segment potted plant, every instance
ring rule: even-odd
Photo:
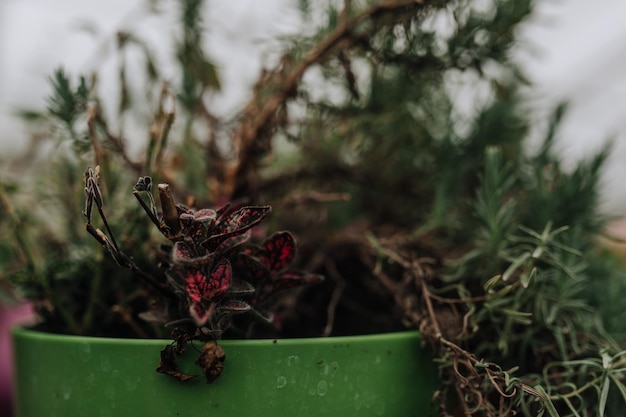
[[[3,228],[10,237],[6,265],[22,294],[34,302],[46,333],[15,329],[16,366],[35,366],[17,373],[18,400],[39,392],[42,400],[17,402],[22,415],[73,411],[87,416],[90,399],[102,393],[99,413],[183,414],[210,410],[218,415],[274,413],[305,415],[421,415],[426,410],[443,415],[607,415],[620,412],[626,390],[623,379],[623,267],[596,243],[606,224],[598,210],[600,174],[608,149],[568,170],[553,149],[564,106],[556,109],[541,145],[533,151],[525,146],[531,124],[523,109],[520,70],[508,53],[514,43],[515,28],[531,14],[531,2],[502,0],[486,11],[464,2],[398,1],[317,9],[304,1],[299,5],[307,16],[325,15],[328,21],[311,36],[291,39],[275,65],[261,75],[244,110],[230,123],[210,112],[211,95],[220,87],[218,73],[202,49],[200,2],[182,2],[182,30],[177,39],[178,84],[163,84],[150,49],[136,33],[120,32],[116,38],[120,59],[118,107],[111,110],[99,95],[97,77],[74,80],[61,70],[54,74],[48,115],[24,114],[46,128],[50,120],[76,152],[45,167],[45,185],[35,193],[17,180],[2,188]],[[132,117],[143,110],[138,96],[152,103],[148,140],[141,158],[131,154],[123,134],[133,131]],[[140,49],[148,81],[145,93],[129,81],[127,50]],[[462,111],[459,94],[475,87],[476,109]],[[77,387],[53,377],[53,364],[62,372],[87,370],[72,377]],[[276,299],[268,296],[296,281],[312,281]],[[121,337],[143,337],[122,354]],[[315,348],[304,347],[306,336],[322,336]],[[56,353],[59,358],[36,365],[43,352]],[[341,86],[323,95],[321,85]],[[76,209],[83,206],[88,230]],[[312,272],[293,276],[295,270]]]
[[[132,258],[120,249],[104,213],[104,200],[99,186],[100,168],[88,169],[85,178],[87,231],[105,248],[118,265],[134,272],[151,291],[151,308],[138,317],[169,329],[173,341],[102,338],[46,334],[38,330],[19,328],[14,332],[15,341],[17,409],[19,415],[89,415],[96,407],[101,414],[114,413],[120,409],[132,414],[179,415],[184,412],[201,413],[209,409],[221,415],[237,415],[241,413],[272,414],[277,409],[300,415],[333,415],[339,410],[357,415],[379,415],[386,412],[409,414],[428,410],[436,379],[427,354],[421,352],[418,333],[409,332],[372,336],[287,340],[276,338],[220,342],[224,333],[234,328],[244,335],[252,333],[251,326],[259,321],[269,326],[278,321],[276,294],[302,285],[319,282],[322,277],[288,269],[295,256],[295,240],[289,232],[276,232],[258,246],[243,246],[252,236],[251,230],[270,213],[270,206],[224,206],[218,209],[192,209],[175,203],[168,184],[158,184],[161,210],[154,205],[151,177],[140,177],[132,191],[147,215],[172,245],[163,247],[161,267],[166,275],[154,276],[139,267]],[[100,214],[106,233],[92,225],[92,210]],[[155,377],[156,352],[160,350],[157,372],[175,379],[178,383]],[[209,393],[205,384],[191,382],[199,373],[212,388]],[[258,319],[251,323],[237,319],[246,312]],[[226,366],[228,377],[214,384]]]

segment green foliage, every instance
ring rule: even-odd
[[[555,137],[567,106],[556,108],[539,151],[529,154],[526,141],[530,127],[520,89],[527,81],[511,57],[518,26],[532,13],[533,1],[495,0],[480,5],[470,1],[438,1],[344,2],[342,7],[299,0],[300,11],[307,16],[325,15],[313,35],[286,40],[280,61],[262,73],[247,104],[232,120],[218,120],[204,105],[206,98],[220,89],[217,70],[203,49],[202,0],[180,2],[180,30],[175,37],[178,85],[160,83],[161,72],[137,34],[125,33],[122,44],[136,43],[145,64],[147,106],[155,110],[141,127],[148,132],[145,151],[137,158],[126,150],[125,127],[138,108],[124,71],[120,70],[118,115],[106,118],[95,77],[78,77],[78,85],[60,69],[51,79],[53,92],[46,121],[35,116],[34,123],[54,122],[81,152],[43,167],[38,175],[49,179],[44,191],[25,199],[24,183],[4,183],[0,234],[17,238],[0,244],[1,274],[17,279],[52,328],[88,334],[110,333],[119,327],[150,337],[161,331],[138,318],[150,302],[142,291],[128,291],[138,285],[133,274],[114,272],[115,265],[86,234],[76,208],[81,205],[83,166],[101,165],[104,209],[121,248],[133,248],[133,262],[155,276],[163,271],[151,269],[159,242],[128,197],[128,186],[141,174],[164,180],[188,206],[215,206],[232,199],[261,205],[271,202],[275,214],[267,228],[294,230],[301,246],[300,264],[330,278],[324,284],[295,294],[285,304],[297,307],[282,316],[282,335],[348,334],[420,328],[441,370],[440,404],[443,415],[619,415],[625,401],[623,348],[626,340],[623,264],[597,243],[607,221],[598,211],[600,177],[610,146],[569,169],[555,152]]]
[[[62,68],[58,68],[50,79],[51,86],[53,90],[52,94],[48,99],[48,113],[62,123],[69,133],[74,141],[74,145],[81,149],[86,149],[89,145],[87,137],[76,132],[76,123],[80,116],[85,114],[90,98],[90,89],[87,85],[86,78],[81,76],[77,86],[73,86],[69,77]]]
[[[205,57],[203,42],[203,31],[201,19],[204,0],[184,0],[182,4],[181,17],[183,33],[182,37],[177,46],[177,57],[182,70],[182,84],[179,89],[180,93],[179,97],[184,106],[191,111],[197,109],[206,89],[214,89],[219,90],[220,84],[215,65]]]
[[[439,9],[434,5],[427,15],[396,15],[395,25],[386,26],[380,22],[359,27],[366,35],[343,57],[338,54],[323,63],[325,82],[344,87],[345,96],[317,98],[304,84],[298,98],[308,111],[295,136],[302,155],[291,158],[295,166],[282,178],[288,191],[309,189],[348,193],[352,197],[349,203],[325,212],[334,228],[355,234],[355,217],[377,236],[374,247],[381,258],[369,264],[370,278],[388,288],[395,276],[398,288],[390,291],[407,321],[415,320],[415,309],[425,318],[417,322],[438,353],[444,380],[444,401],[459,402],[462,410],[482,410],[476,415],[504,415],[514,409],[533,416],[545,412],[566,415],[593,414],[620,406],[622,363],[614,359],[616,384],[600,383],[589,366],[580,369],[577,360],[595,362],[599,351],[620,358],[624,333],[606,331],[620,326],[611,315],[626,307],[623,301],[612,298],[613,304],[600,302],[607,288],[619,288],[624,273],[609,253],[598,250],[596,240],[607,220],[598,212],[600,171],[610,151],[610,146],[567,172],[553,149],[555,133],[566,107],[557,108],[542,148],[534,155],[527,155],[524,143],[528,128],[517,91],[525,80],[508,56],[514,41],[514,28],[531,12],[530,2],[496,1],[488,12],[478,12],[465,2]],[[406,274],[421,274],[406,266],[423,256],[435,256],[445,267],[435,269],[424,293],[402,283]],[[471,83],[479,86],[477,97],[484,97],[470,113],[457,112],[456,86]],[[567,403],[569,381],[561,385],[554,363],[564,364],[576,384],[576,402]],[[440,31],[425,23],[433,16],[452,22],[453,31]],[[340,256],[335,255],[333,264],[347,283],[356,266],[344,267]],[[340,25],[340,13],[334,12],[325,34]],[[437,328],[438,319],[447,323],[443,342]],[[269,196],[286,195],[285,189],[268,189]],[[459,369],[466,367],[477,371],[471,377]],[[433,303],[434,317],[425,299]],[[384,234],[397,229],[395,238]],[[419,24],[409,16],[422,16]],[[356,300],[345,294],[346,304]],[[547,389],[544,396],[535,386]],[[457,389],[464,395],[455,400]],[[408,243],[399,243],[408,234]]]
[[[80,77],[79,86],[73,87],[69,78],[65,73],[63,69],[57,69],[54,73],[50,80],[53,89],[53,93],[49,100],[48,110],[53,116],[66,123],[67,129],[73,129],[75,121],[79,115],[87,110],[87,106],[89,99],[89,89],[86,84],[85,77]]]

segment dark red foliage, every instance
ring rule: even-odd
[[[295,258],[296,254],[295,238],[288,231],[282,231],[274,234],[265,240],[260,247],[248,247],[245,252],[240,254],[236,260],[238,267],[242,268],[247,279],[256,285],[257,289],[251,303],[256,306],[265,306],[270,298],[280,291],[291,289],[302,285],[315,283],[324,280],[322,276],[287,269]]]
[[[184,288],[187,296],[190,301],[189,311],[192,318],[197,326],[204,326],[207,322],[218,304],[229,290],[232,280],[232,270],[228,259],[221,259],[208,276],[202,269],[190,268],[188,267],[184,268]]]
[[[216,223],[209,238],[201,244],[211,251],[215,250],[220,244],[230,237],[240,235],[253,227],[262,221],[263,219],[271,210],[271,206],[247,206],[226,215]]]
[[[157,289],[168,294],[161,308],[153,314],[144,314],[152,319],[169,321],[175,339],[174,344],[163,349],[158,371],[185,381],[191,377],[178,371],[174,357],[183,353],[188,342],[195,339],[210,340],[219,339],[224,331],[233,323],[233,316],[252,311],[254,316],[268,321],[272,314],[271,296],[280,291],[319,281],[321,277],[290,270],[290,266],[296,255],[295,240],[289,232],[278,232],[271,236],[259,246],[248,245],[252,235],[251,229],[260,223],[271,211],[270,206],[235,206],[228,204],[217,210],[206,208],[195,210],[176,204],[167,184],[158,184],[159,196],[163,213],[159,213],[150,194],[145,201],[138,193],[151,193],[152,181],[149,177],[142,177],[134,188],[134,194],[150,219],[173,244],[164,251],[169,257],[162,262],[169,287]],[[221,372],[224,358],[223,352],[215,342],[208,342],[197,364],[202,368],[208,383],[212,382]]]
[[[279,271],[289,266],[295,257],[296,251],[295,241],[293,237],[289,232],[283,231],[274,234],[263,243],[261,250],[261,255],[260,260],[265,267],[272,271]]]

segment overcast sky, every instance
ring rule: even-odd
[[[520,56],[535,85],[530,95],[538,112],[544,111],[560,101],[571,101],[570,113],[561,131],[563,153],[567,158],[574,159],[588,154],[590,149],[596,149],[606,137],[612,136],[617,142],[606,181],[612,193],[607,199],[609,209],[614,212],[626,211],[626,151],[626,64],[626,0],[606,0],[594,3],[587,0],[537,0],[536,14],[523,28]],[[108,46],[101,41],[102,35],[111,34],[120,28],[131,27],[153,39],[167,41],[175,12],[150,17],[141,12],[144,1],[115,0],[99,1],[64,0],[0,0],[0,127],[0,151],[19,139],[21,126],[10,114],[15,108],[44,107],[44,97],[50,92],[46,77],[61,64],[71,72],[88,72]],[[281,35],[298,32],[300,17],[294,6],[296,0],[248,0],[226,1],[210,0],[205,22],[209,32],[209,55],[219,64],[224,90],[218,106],[223,113],[231,112],[245,101],[246,93],[272,49],[271,39]],[[95,36],[78,28],[88,25],[99,33]],[[157,52],[167,54],[166,46]]]

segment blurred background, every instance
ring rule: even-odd
[[[516,53],[532,84],[527,92],[531,105],[530,110],[538,121],[559,102],[567,101],[570,108],[558,135],[564,159],[573,161],[610,139],[616,141],[605,179],[606,190],[605,211],[620,216],[626,209],[626,190],[621,180],[626,174],[626,106],[623,99],[626,95],[626,49],[622,41],[626,33],[623,19],[626,14],[626,1],[604,0],[601,7],[582,0],[539,0],[533,17],[523,24]],[[148,37],[157,60],[171,51],[170,41],[176,17],[167,2],[158,2],[159,13],[145,13],[147,2],[118,0],[103,2],[85,2],[77,0],[0,0],[0,149],[3,153],[16,151],[26,146],[23,123],[14,116],[15,111],[28,108],[42,110],[49,91],[48,76],[61,64],[71,73],[86,73],[101,64],[100,58],[114,47],[111,43],[116,31],[130,27]],[[210,1],[205,18],[209,56],[218,66],[223,87],[212,106],[218,115],[231,115],[244,104],[253,83],[263,66],[270,63],[278,46],[277,39],[302,30],[303,24],[295,0],[240,0],[235,2]],[[108,60],[108,65],[115,65],[114,60]]]

